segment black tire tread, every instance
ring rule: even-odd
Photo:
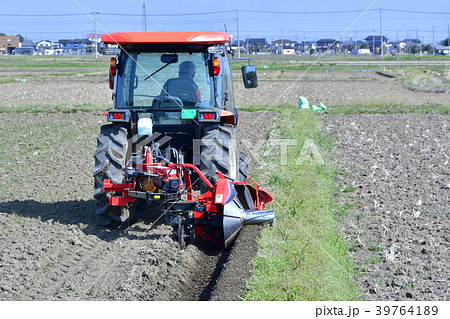
[[[113,124],[106,124],[101,127],[100,133],[97,137],[97,148],[94,154],[95,163],[93,172],[94,180],[94,197],[96,201],[96,212],[97,221],[100,226],[109,226],[114,220],[115,215],[120,214],[120,209],[115,209],[115,211],[109,207],[109,200],[103,190],[103,181],[108,178],[114,183],[121,183],[123,179],[122,171],[125,166],[127,159],[128,144],[127,137],[127,132],[126,128]]]
[[[214,185],[218,179],[216,172],[218,170],[229,177],[231,175],[229,164],[230,148],[234,146],[232,140],[235,139],[236,133],[235,127],[230,125],[223,125],[207,132],[202,139],[202,149],[200,157],[200,169],[207,179]],[[237,146],[236,144],[234,152],[237,154]],[[223,153],[223,157],[219,156]]]

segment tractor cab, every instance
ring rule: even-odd
[[[231,71],[228,61],[226,43],[230,41],[228,33],[211,32],[136,32],[132,33],[114,33],[103,35],[102,42],[119,45],[121,49],[119,56],[111,58],[110,71],[110,86],[113,90],[114,110],[110,112],[108,120],[115,122],[130,122],[130,135],[136,135],[141,131],[138,123],[143,123],[142,119],[151,119],[152,127],[151,131],[170,137],[170,147],[181,149],[189,161],[193,160],[192,140],[202,138],[210,128],[225,124],[237,125],[238,116],[235,107]],[[245,88],[257,87],[255,67],[250,65],[242,67]],[[121,113],[121,110],[129,110],[119,115],[113,113]]]
[[[119,56],[111,59],[110,80],[110,85],[114,90],[114,108],[119,109],[149,109],[154,110],[154,124],[183,124],[182,119],[172,115],[166,116],[157,110],[167,111],[171,109],[177,110],[184,109],[194,110],[205,109],[223,109],[235,113],[232,77],[227,57],[225,44],[230,40],[228,33],[172,32],[140,32],[136,33],[114,33],[105,35],[101,41],[111,44],[117,44],[122,48]],[[257,87],[256,73],[251,65],[241,68],[245,78],[244,85],[248,88]],[[188,111],[192,116],[196,111]]]

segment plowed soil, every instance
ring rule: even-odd
[[[149,221],[140,222],[125,230],[102,228],[96,226],[94,218],[94,202],[92,198],[92,182],[93,154],[100,125],[104,122],[104,116],[92,113],[52,114],[10,113],[7,120],[0,123],[1,134],[0,197],[0,300],[7,300],[163,300],[238,299],[250,270],[249,262],[256,251],[257,227],[248,227],[230,251],[223,252],[200,246],[190,245],[182,251],[172,235],[172,228],[164,223],[153,224]],[[258,115],[244,112],[240,116],[240,138],[252,139],[253,133],[245,135],[252,118]],[[220,275],[231,254],[246,257],[235,259],[235,272],[229,276],[230,283]],[[266,138],[273,118],[265,117],[258,133],[259,137]],[[232,286],[217,294],[216,289],[221,285]]]
[[[335,154],[340,163],[341,179],[343,195],[342,200],[344,205],[349,205],[350,214],[344,217],[343,231],[351,246],[350,253],[360,274],[358,280],[367,300],[450,300],[450,283],[450,230],[449,226],[450,210],[450,116],[443,114],[408,114],[374,115],[360,114],[358,115],[336,115],[321,118],[328,131],[336,140]]]
[[[105,120],[101,113],[5,113],[0,128],[0,300],[238,300],[251,270],[249,262],[256,253],[259,227],[246,227],[230,251],[221,252],[190,244],[186,250],[180,250],[172,235],[172,228],[163,223],[140,222],[125,230],[99,228],[95,225],[92,170],[96,136]],[[344,115],[323,117],[324,124],[337,141],[336,156],[347,174],[342,176],[342,185],[351,196],[343,204],[356,201],[354,212],[344,219],[343,232],[352,244],[352,256],[361,272],[360,284],[368,300],[409,299],[422,300],[449,299],[449,181],[448,115]],[[341,105],[372,103],[421,105],[428,103],[448,106],[449,95],[409,91],[396,82],[368,73],[318,73],[295,82],[299,74],[282,75],[273,73],[260,74],[260,87],[254,90],[244,90],[239,83],[234,87],[237,105],[277,105],[285,103],[298,104],[298,96],[307,96],[314,104]],[[104,76],[57,76],[33,77],[16,83],[0,84],[1,105],[9,107],[36,105],[111,105],[111,94]],[[238,135],[250,145],[257,145],[258,139],[267,139],[275,113],[241,113]]]

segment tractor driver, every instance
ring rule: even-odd
[[[178,97],[187,105],[194,105],[198,102],[201,102],[201,95],[197,85],[193,80],[195,75],[196,68],[193,62],[189,61],[183,61],[179,67],[179,78],[172,78],[166,81],[160,94],[160,96],[171,96]]]

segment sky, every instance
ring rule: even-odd
[[[448,37],[448,30],[450,22],[450,0],[417,1],[413,0],[315,0],[239,0],[214,1],[210,0],[65,0],[0,0],[0,32],[9,35],[21,34],[25,38],[33,41],[84,38],[95,32],[93,16],[86,13],[95,12],[96,29],[97,33],[141,31],[227,31],[236,39],[255,38],[265,38],[269,42],[282,38],[300,42],[328,38],[353,41],[363,39],[369,35],[378,35],[382,33],[391,41],[402,40],[406,38],[417,38],[426,43],[438,42]],[[145,3],[146,19],[143,19],[143,3]],[[370,11],[363,13],[370,7]]]

